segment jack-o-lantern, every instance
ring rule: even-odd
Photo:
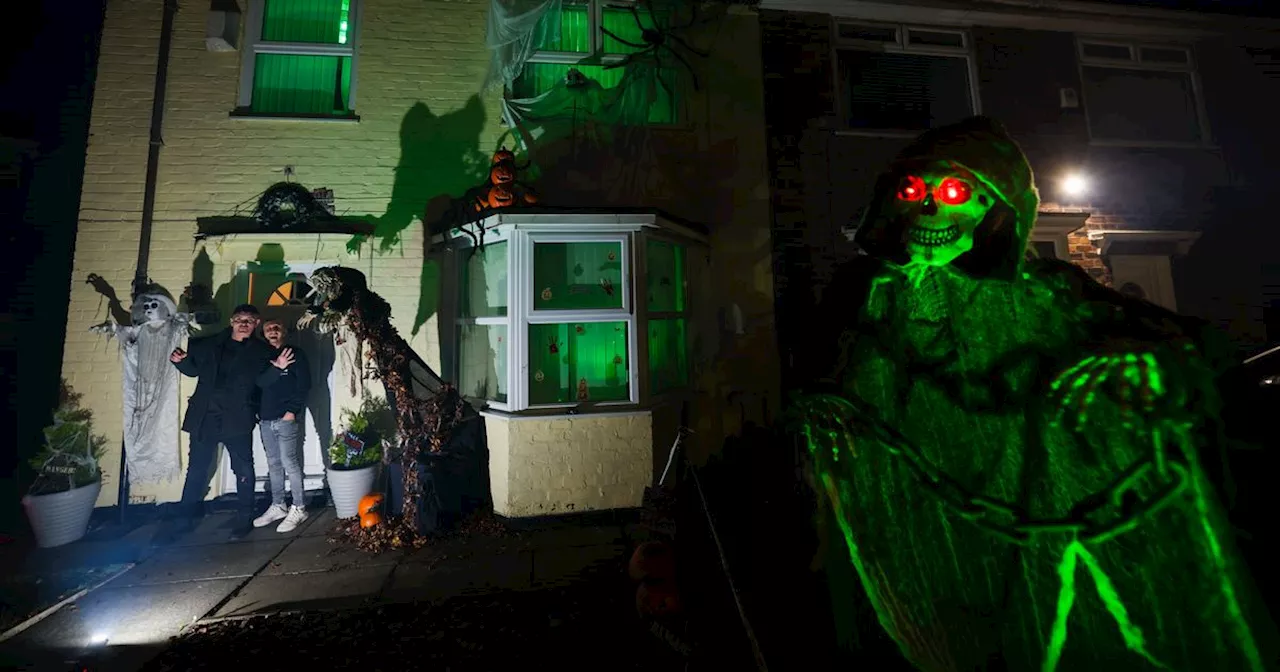
[[[360,517],[360,523],[362,528],[367,529],[375,527],[382,523],[383,520],[381,515],[378,511],[374,510],[363,514]]]
[[[362,516],[368,513],[378,511],[383,503],[383,495],[375,493],[366,495],[361,499],[358,505],[358,514]]]
[[[675,563],[674,552],[668,544],[659,541],[645,542],[637,547],[630,560],[628,569],[631,579],[636,581],[655,580],[668,580],[675,577]]]
[[[513,152],[505,148],[501,148],[494,153],[491,160],[491,164],[494,165],[506,162],[514,162],[515,156]]]
[[[675,615],[681,612],[682,606],[678,590],[674,581],[645,581],[638,586],[636,594],[636,602],[637,610],[641,616],[660,617]]]
[[[514,195],[510,189],[504,185],[496,185],[489,191],[488,206],[491,208],[499,208],[512,206],[514,202]]]
[[[514,181],[515,177],[515,171],[513,165],[509,162],[496,164],[491,168],[490,175],[490,180],[492,184],[506,184]]]

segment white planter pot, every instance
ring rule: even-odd
[[[76,541],[85,535],[92,512],[101,488],[101,480],[95,483],[63,492],[43,495],[25,496],[22,501],[35,535],[38,547],[49,548],[60,546]]]
[[[336,511],[336,517],[341,519],[354,517],[358,515],[359,501],[366,495],[372,493],[380,465],[376,463],[367,467],[354,470],[340,470],[331,468],[327,470],[329,487]]]

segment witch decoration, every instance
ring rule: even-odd
[[[180,448],[178,442],[180,415],[178,411],[178,372],[169,362],[169,354],[197,327],[191,315],[179,312],[173,300],[161,293],[145,292],[134,297],[131,309],[131,324],[121,324],[112,318],[91,328],[93,332],[117,339],[123,356],[123,421],[125,454],[129,480],[133,483],[158,483],[173,480],[180,475]]]
[[[1054,260],[1029,260],[1025,252],[1040,201],[1024,153],[995,121],[979,117],[925,133],[907,147],[882,176],[855,240],[865,254],[840,273],[826,308],[845,316],[814,365],[820,374],[795,406],[822,512],[819,521],[843,549],[881,625],[911,663],[921,670],[1275,670],[1275,632],[1234,546],[1225,514],[1202,462],[1213,444],[1210,427],[1219,415],[1211,341],[1194,321],[1103,287],[1075,266]],[[847,604],[859,596],[842,592],[832,599]]]

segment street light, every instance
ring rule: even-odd
[[[1084,195],[1087,191],[1089,186],[1087,178],[1079,173],[1073,173],[1067,175],[1061,182],[1062,192],[1069,197],[1076,197]]]

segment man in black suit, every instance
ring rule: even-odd
[[[287,353],[282,354],[280,363],[271,362],[275,351],[267,343],[252,336],[261,321],[258,309],[245,303],[233,311],[230,328],[212,337],[189,342],[190,353],[176,348],[169,359],[182,374],[198,378],[197,388],[189,401],[182,428],[190,437],[189,457],[181,504],[185,517],[199,516],[216,463],[219,444],[226,447],[237,482],[237,515],[231,538],[240,538],[252,530],[255,478],[252,448],[252,431],[257,421],[259,388],[276,380],[274,364],[284,369]]]

